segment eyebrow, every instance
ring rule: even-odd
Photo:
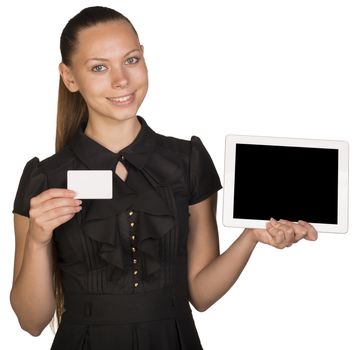
[[[109,61],[109,59],[105,58],[98,57],[94,57],[92,58],[91,58],[85,61],[87,62],[84,63],[88,63],[90,61]],[[136,48],[137,49],[134,49],[130,51],[126,54],[124,55],[125,57],[132,53],[132,52],[136,51],[140,51],[140,50]]]

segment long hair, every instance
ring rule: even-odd
[[[60,48],[62,61],[66,66],[71,67],[72,63],[71,59],[78,43],[78,34],[80,30],[102,23],[114,21],[126,21],[132,28],[138,38],[138,34],[129,19],[122,14],[110,8],[98,6],[88,7],[84,9],[68,21],[62,32],[60,39]],[[55,144],[56,152],[60,151],[65,146],[66,146],[74,135],[80,124],[88,120],[88,109],[84,99],[79,92],[70,92],[63,82],[60,75],[57,112],[56,139]],[[54,285],[54,290],[56,302],[56,311],[51,323],[53,331],[59,324],[64,310],[64,299],[61,280],[61,273],[56,263],[57,259],[56,248],[53,249]]]

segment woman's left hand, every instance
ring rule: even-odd
[[[258,241],[275,247],[281,249],[288,247],[297,242],[303,238],[307,240],[314,241],[318,238],[318,233],[314,227],[310,224],[304,221],[300,220],[296,223],[286,220],[282,219],[278,221],[272,218],[266,225],[266,229],[253,229],[253,233]]]

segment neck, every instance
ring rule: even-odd
[[[128,119],[119,121],[98,120],[89,118],[87,125],[84,131],[85,135],[86,135],[95,141],[108,149],[114,153],[118,153],[121,150],[127,146],[132,143],[138,134],[141,128],[141,124],[136,116],[135,116]]]

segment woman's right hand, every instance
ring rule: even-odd
[[[31,198],[30,203],[29,218],[30,216],[29,227],[29,236],[35,241],[40,244],[47,245],[51,241],[53,230],[62,224],[68,221],[78,212],[82,209],[80,200],[73,198],[75,196],[75,192],[64,188],[50,188]]]

